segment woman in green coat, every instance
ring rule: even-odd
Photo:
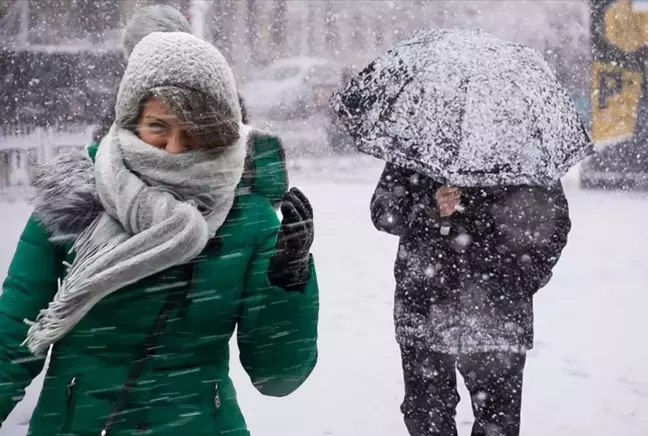
[[[143,38],[132,51],[117,97],[115,123],[92,156],[65,153],[46,166],[34,183],[36,193],[34,213],[23,232],[0,297],[0,410],[3,420],[24,394],[24,389],[41,370],[48,351],[52,351],[44,385],[30,424],[29,435],[249,435],[229,375],[229,341],[236,327],[240,361],[255,387],[266,396],[286,396],[299,387],[313,370],[317,357],[318,288],[310,247],[313,239],[312,210],[303,194],[293,188],[283,196],[281,224],[269,199],[256,189],[261,181],[244,176],[247,146],[255,137],[242,123],[233,74],[220,53],[213,46],[186,33],[153,33]]]

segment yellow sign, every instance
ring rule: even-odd
[[[643,47],[648,43],[648,12],[645,7],[633,6],[633,2],[626,0],[620,0],[613,3],[606,11],[604,17],[605,36],[608,42],[617,48],[627,53],[635,52]],[[642,4],[646,2],[635,1],[636,4]]]
[[[592,140],[599,145],[605,145],[622,141],[631,137],[635,130],[639,100],[641,96],[641,83],[642,77],[641,73],[611,64],[607,64],[595,61],[592,65]]]

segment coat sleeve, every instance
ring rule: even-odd
[[[23,320],[35,320],[40,310],[45,308],[57,292],[57,282],[63,271],[62,261],[59,251],[50,243],[45,229],[32,217],[27,223],[18,244],[0,295],[0,419],[4,421],[15,405],[24,395],[25,389],[43,368],[44,358],[34,358],[26,346],[20,345],[26,338],[28,327]]]
[[[548,283],[552,276],[552,269],[556,264],[566,244],[571,225],[568,203],[562,185],[559,183],[551,187],[528,187],[511,188],[497,200],[491,211],[495,220],[496,230],[495,250],[490,256],[490,273],[495,275],[498,283],[504,286],[512,292],[519,292],[525,295],[532,295]]]
[[[264,395],[279,397],[288,395],[297,389],[311,373],[317,361],[317,330],[319,306],[317,277],[312,256],[309,261],[309,279],[301,292],[289,291],[271,285],[268,276],[268,268],[270,260],[274,253],[279,224],[279,219],[268,202],[267,207],[261,212],[257,221],[259,225],[257,232],[259,242],[247,273],[246,286],[238,327],[238,342],[241,363],[256,388]]]
[[[372,222],[377,229],[401,237],[406,235],[419,213],[433,205],[427,195],[431,188],[427,178],[416,173],[387,163],[383,171],[376,189],[371,200],[370,209]]]

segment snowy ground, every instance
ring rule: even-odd
[[[648,236],[648,198],[641,194],[620,194],[582,191],[571,185],[568,192],[574,226],[569,243],[555,272],[554,280],[538,296],[536,306],[537,344],[528,361],[525,383],[522,436],[645,436],[648,431],[648,364],[646,308],[648,304],[648,257],[644,250]],[[407,436],[399,411],[402,389],[398,350],[393,339],[391,320],[393,283],[392,266],[397,239],[374,231],[369,219],[368,202],[380,169],[369,161],[343,160],[335,164],[343,169],[326,169],[326,162],[297,171],[292,183],[304,189],[315,205],[317,234],[314,249],[318,266],[321,290],[320,359],[314,374],[298,392],[284,399],[264,398],[254,391],[242,370],[235,365],[233,374],[252,434],[259,436]],[[0,226],[3,244],[0,250],[0,274],[4,274],[30,207],[20,203],[2,203],[0,207]],[[464,389],[458,418],[462,436],[469,435],[470,410]],[[25,428],[10,427],[0,430],[2,436],[24,434]],[[16,413],[14,418],[29,411],[29,405]]]

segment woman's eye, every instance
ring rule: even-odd
[[[151,123],[150,125],[149,123],[149,128],[152,132],[157,133],[162,133],[166,131],[167,130],[167,126],[163,124],[159,123]]]

